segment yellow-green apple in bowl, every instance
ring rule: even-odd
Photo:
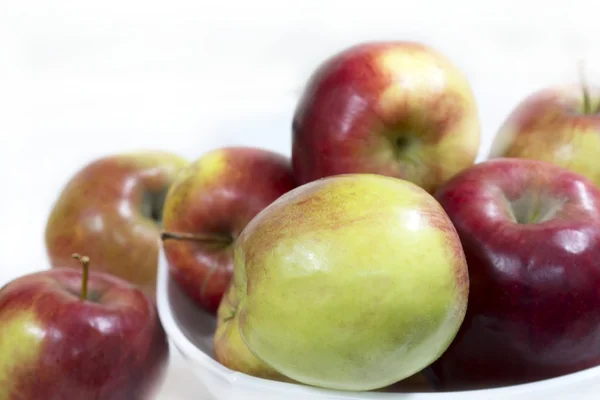
[[[272,151],[259,148],[237,146],[214,149],[204,154],[179,174],[166,196],[163,221],[163,248],[170,267],[170,272],[181,287],[200,307],[214,314],[231,279],[233,268],[233,247],[238,236],[252,218],[279,196],[296,187],[289,158]]]
[[[469,83],[462,71],[447,57],[436,50],[423,44],[403,41],[363,42],[345,49],[326,60],[317,68],[307,83],[293,117],[292,163],[299,185],[327,176],[346,173],[373,173],[396,177],[413,182],[430,192],[454,175],[473,164],[477,156],[480,143],[480,123],[475,98]]]
[[[53,206],[45,228],[45,242],[48,255],[52,267],[65,267],[80,268],[79,263],[70,256],[75,252],[84,253],[94,261],[94,270],[106,272],[137,285],[148,295],[154,298],[156,287],[157,265],[163,203],[166,191],[178,173],[188,162],[180,156],[164,151],[137,151],[107,155],[91,161],[72,176],[60,193]]]
[[[531,159],[549,162],[578,173],[600,185],[600,164],[597,159],[600,152],[600,88],[586,85],[563,85],[543,88],[528,95],[512,110],[496,134],[489,153],[489,158],[509,157]]]
[[[318,180],[301,186],[280,197],[250,221],[235,243],[233,284],[235,289],[235,305],[230,307],[230,329],[236,329],[251,353],[260,361],[286,377],[300,383],[331,389],[361,391],[381,389],[418,373],[439,357],[452,341],[464,318],[467,302],[469,283],[466,261],[457,233],[439,203],[421,187],[407,181],[375,174],[345,174]]]
[[[215,333],[213,339],[213,353],[215,360],[232,370],[244,373],[251,376],[267,379],[285,382],[292,382],[289,378],[279,373],[259,359],[249,350],[241,336],[239,330],[239,322],[237,318],[234,318],[239,303],[237,297],[235,287],[232,281],[224,294],[220,303],[217,314],[217,324]]]

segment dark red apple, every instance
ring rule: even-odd
[[[436,197],[452,220],[461,239],[468,265],[471,285],[466,318],[454,342],[431,369],[441,389],[459,389],[519,384],[558,376],[600,365],[600,190],[589,180],[581,175],[547,162],[512,158],[500,158],[475,165],[452,179],[436,193]]]
[[[67,400],[84,399],[107,400],[139,400],[152,398],[163,378],[168,357],[168,342],[152,300],[136,287],[120,278],[101,272],[82,272],[69,267],[46,270],[26,275],[11,281],[0,290],[0,400]]]

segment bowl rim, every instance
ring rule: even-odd
[[[164,252],[160,243],[158,258],[158,273],[156,298],[158,315],[168,336],[187,362],[203,368],[222,378],[229,384],[242,385],[251,389],[267,391],[276,391],[311,397],[334,397],[340,399],[387,400],[398,399],[398,396],[408,396],[413,400],[447,400],[459,398],[489,398],[489,396],[502,396],[531,394],[542,392],[548,392],[568,386],[572,388],[585,381],[598,381],[600,386],[600,366],[594,367],[557,377],[533,382],[502,387],[459,391],[437,392],[381,392],[367,391],[363,392],[328,389],[293,383],[282,382],[251,376],[228,368],[218,362],[191,342],[179,327],[172,311],[168,296],[169,269]]]

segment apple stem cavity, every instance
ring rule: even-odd
[[[80,293],[81,300],[85,301],[88,297],[88,291],[89,269],[90,259],[86,256],[82,256],[77,253],[72,254],[72,258],[79,260],[81,264],[83,273],[82,280],[81,295]]]
[[[585,78],[584,64],[582,60],[579,64],[579,74],[582,87],[583,97],[583,114],[588,115],[593,113],[587,82]]]
[[[228,245],[234,241],[229,237],[222,236],[216,235],[196,234],[190,233],[179,233],[163,231],[161,234],[161,238],[163,241],[168,240],[184,240],[200,242],[217,244]]]

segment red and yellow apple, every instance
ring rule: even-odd
[[[431,192],[454,175],[473,164],[478,153],[480,142],[480,123],[474,95],[464,74],[443,54],[422,44],[411,42],[390,41],[362,43],[348,48],[334,55],[321,64],[309,79],[293,117],[292,161],[295,175],[300,185],[323,177],[346,173],[375,173],[404,179],[413,182]]]
[[[92,271],[88,274],[71,268],[55,268],[22,276],[10,282],[0,289],[0,400],[54,400],[77,399],[118,400],[143,400],[153,398],[163,379],[169,351],[166,335],[161,325],[153,302],[137,287],[110,274]]]
[[[216,312],[222,297],[231,279],[233,268],[232,250],[238,236],[252,218],[273,201],[296,186],[289,159],[283,155],[264,149],[245,147],[227,147],[213,150],[205,154],[180,173],[168,192],[165,202],[163,244],[170,271],[175,280],[190,297],[202,308],[212,313]]]
[[[177,155],[160,151],[141,151],[109,155],[92,161],[75,173],[63,189],[52,208],[45,230],[45,243],[51,266],[80,268],[79,263],[71,258],[72,252],[84,253],[94,260],[95,270],[109,273],[137,285],[149,296],[155,297],[158,251],[160,240],[162,207],[166,191],[180,169],[187,165],[187,161]]]
[[[242,342],[256,359],[250,360],[255,371],[264,364],[285,377],[304,384],[334,389],[360,391],[382,389],[417,374],[442,354],[454,337],[462,322],[467,304],[469,282],[466,261],[457,233],[439,203],[423,189],[407,181],[374,174],[345,174],[318,180],[301,186],[281,196],[249,222],[234,245],[235,270],[233,275],[234,295],[223,308],[228,321],[216,338],[215,349],[220,360],[227,355],[226,340],[233,340],[232,347]]]
[[[549,162],[515,158],[500,158],[481,163],[461,173],[442,187],[435,196],[448,214],[460,237],[469,267],[470,293],[466,317],[457,336],[447,351],[431,366],[442,389],[456,390],[494,387],[535,381],[567,374],[600,364],[600,265],[600,190],[587,178]]]
[[[521,101],[505,120],[495,137],[488,158],[508,157],[532,159],[550,162],[585,176],[600,185],[600,164],[597,160],[600,149],[600,88],[577,85],[547,87],[534,92]]]

